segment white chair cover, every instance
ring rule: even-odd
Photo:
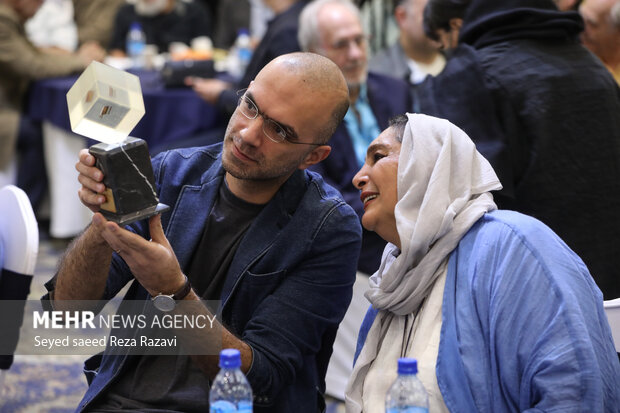
[[[27,195],[21,189],[9,184],[0,190],[0,241],[3,247],[4,262],[1,267],[20,274],[33,275],[38,251],[38,228],[36,219]]]
[[[616,299],[604,301],[604,305],[605,311],[611,328],[616,350],[620,354],[620,298],[616,298]]]

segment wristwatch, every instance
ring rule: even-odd
[[[187,276],[185,274],[185,281],[182,287],[173,294],[171,295],[159,294],[152,298],[153,305],[159,310],[164,312],[168,312],[173,310],[176,306],[176,301],[182,300],[188,295],[191,290],[191,285]]]

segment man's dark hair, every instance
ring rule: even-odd
[[[401,114],[393,117],[389,119],[388,126],[389,128],[393,128],[395,133],[395,137],[398,142],[402,143],[403,136],[405,131],[405,128],[409,120],[406,114]]]
[[[442,29],[446,31],[450,31],[450,20],[454,18],[463,18],[465,11],[471,0],[429,0],[424,10],[423,22],[424,30],[427,36],[433,40],[438,41],[439,37],[437,34],[437,30]]]
[[[321,139],[320,137],[319,142],[323,144],[327,144],[331,137],[335,132],[337,128],[340,124],[344,118],[348,110],[349,106],[349,100],[342,100],[333,110],[330,117],[330,121],[320,133]]]

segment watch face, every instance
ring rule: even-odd
[[[174,309],[176,305],[176,303],[174,299],[170,296],[166,295],[158,295],[152,299],[154,305],[157,309],[161,311],[168,312]]]

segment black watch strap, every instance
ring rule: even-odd
[[[191,285],[187,275],[183,275],[185,276],[185,281],[182,287],[173,294],[172,297],[175,301],[178,301],[183,299],[188,295],[191,290]]]

